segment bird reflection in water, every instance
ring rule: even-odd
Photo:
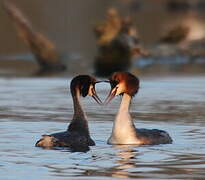
[[[137,145],[114,145],[112,146],[117,152],[113,154],[110,154],[110,159],[118,159],[114,161],[115,166],[114,167],[110,167],[93,169],[88,169],[85,171],[84,171],[83,175],[88,176],[99,176],[103,177],[103,176],[119,178],[137,178],[142,177],[142,176],[135,173],[133,175],[133,171],[131,171],[132,168],[136,169],[137,168],[136,163],[136,158],[138,154],[138,152],[136,149]],[[93,156],[93,160],[96,161],[98,159],[102,157],[99,157]]]
[[[136,145],[116,145],[112,147],[116,148],[114,149],[121,150],[116,153],[116,154],[120,159],[116,161],[117,166],[112,169],[112,177],[122,178],[126,178],[130,177],[130,174],[129,169],[136,168],[136,161],[133,161],[131,160],[136,159],[137,154],[137,150],[135,149]]]

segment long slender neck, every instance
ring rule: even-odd
[[[135,137],[136,130],[133,122],[129,112],[129,109],[131,101],[131,96],[125,93],[124,92],[119,110],[115,119],[112,131],[112,134],[108,142],[113,143],[126,143],[127,141],[128,140],[133,138],[134,137]]]
[[[125,93],[123,94],[125,95],[123,95],[119,110],[118,111],[117,116],[116,116],[114,124],[117,125],[130,125],[132,124],[132,120],[129,112],[129,109],[131,101],[131,96]]]
[[[89,134],[88,125],[86,118],[86,116],[83,110],[80,100],[80,93],[78,89],[75,89],[77,90],[73,93],[72,94],[73,101],[74,113],[73,118],[68,128],[69,131],[79,131],[84,132]]]
[[[131,101],[131,96],[125,93],[124,94],[122,98],[122,99],[118,113],[118,114],[121,113],[129,113],[129,109]]]
[[[73,120],[76,121],[82,120],[86,120],[86,116],[83,110],[80,100],[80,93],[78,89],[74,95],[73,93],[73,103],[74,111]]]

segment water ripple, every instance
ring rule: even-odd
[[[68,85],[70,81],[66,79],[0,79],[0,92],[1,96],[0,119],[1,123],[0,130],[1,134],[0,143],[0,179],[28,179],[69,179],[115,179],[119,178],[158,179],[204,179],[205,161],[205,135],[204,120],[205,114],[203,109],[205,105],[204,95],[205,83],[203,83],[205,79],[201,77],[195,78],[178,78],[150,79],[143,79],[141,83],[141,88],[139,94],[133,99],[131,111],[137,127],[163,129],[169,132],[174,141],[173,144],[152,146],[110,146],[106,142],[111,133],[112,123],[118,108],[120,101],[120,97],[115,99],[111,104],[105,107],[101,107],[95,104],[91,98],[84,98],[83,102],[89,121],[91,135],[96,142],[96,146],[92,147],[87,153],[77,152],[73,153],[67,149],[53,150],[45,150],[34,147],[35,142],[39,139],[42,134],[51,133],[65,130],[72,117],[73,112],[72,105],[72,100],[69,91]],[[100,97],[105,98],[109,90],[109,86],[102,84],[97,87]]]

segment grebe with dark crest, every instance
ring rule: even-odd
[[[114,97],[118,95],[122,95],[122,99],[120,107],[118,112],[115,118],[113,126],[112,133],[109,139],[108,140],[108,144],[127,144],[146,145],[163,144],[167,144],[172,143],[172,140],[168,133],[162,130],[154,129],[141,129],[135,128],[135,126],[129,112],[129,109],[132,98],[138,91],[139,87],[139,79],[130,73],[126,72],[116,72],[110,77],[109,82],[111,86],[111,90],[110,93],[105,101],[105,104],[109,103]]]
[[[89,146],[94,146],[95,142],[91,139],[89,131],[87,119],[80,102],[80,97],[86,97],[87,95],[93,97],[95,101],[99,104],[103,104],[97,95],[97,94],[95,90],[95,84],[98,83],[95,78],[92,77],[88,75],[79,75],[72,79],[70,86],[70,90],[72,95],[74,110],[74,114],[71,122],[66,131],[52,134],[48,135],[43,135],[42,137],[36,144],[37,147],[49,148],[56,147],[69,147],[73,149],[77,149],[86,148]]]

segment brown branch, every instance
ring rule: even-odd
[[[41,70],[49,71],[50,70],[55,70],[59,71],[64,69],[64,67],[61,63],[60,60],[59,55],[54,44],[50,41],[46,39],[44,35],[40,33],[35,31],[32,26],[28,19],[25,16],[12,2],[8,0],[4,0],[3,6],[16,28],[18,35],[23,42],[29,47],[31,51],[34,55],[37,61],[41,67]]]

